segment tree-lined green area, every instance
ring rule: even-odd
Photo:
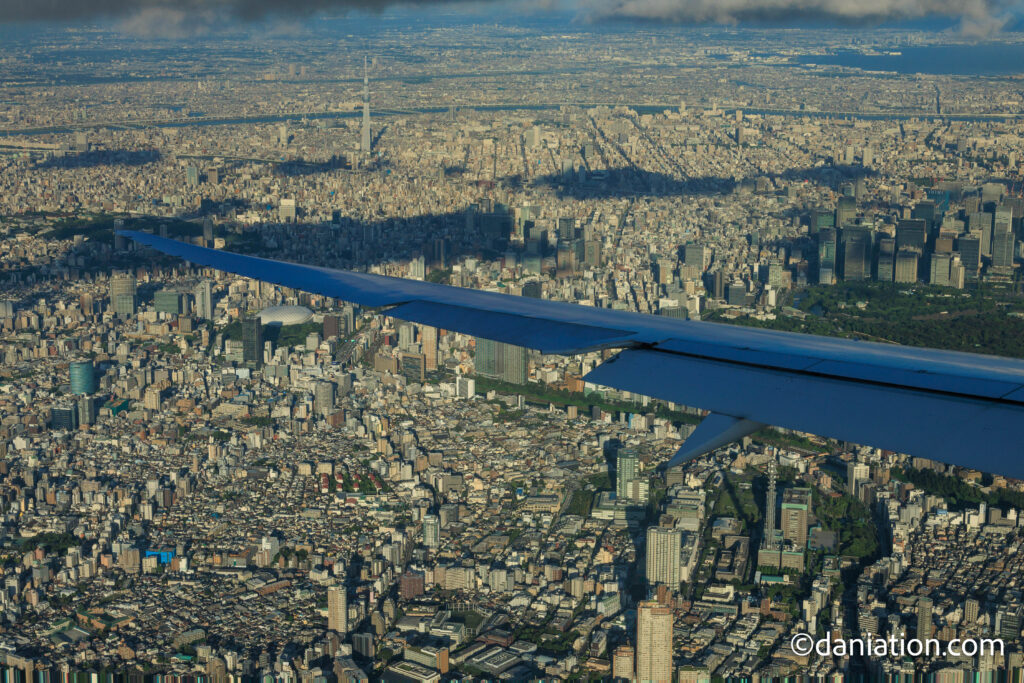
[[[892,478],[911,483],[927,493],[945,498],[949,507],[955,510],[974,507],[983,502],[990,506],[1003,508],[1012,507],[1019,509],[1024,508],[1024,492],[1001,488],[988,491],[964,481],[954,476],[945,475],[932,470],[894,467],[890,471]]]
[[[433,270],[425,276],[426,281],[434,283],[447,284],[452,273],[452,269],[441,269],[437,270]]]
[[[592,509],[595,492],[590,490],[582,489],[578,489],[573,492],[572,498],[566,511],[566,514],[578,515],[588,517]]]
[[[677,423],[697,424],[701,418],[693,414],[669,410],[663,403],[655,402],[646,407],[641,404],[607,399],[597,391],[589,394],[555,389],[543,384],[513,384],[477,375],[475,375],[477,392],[495,391],[502,394],[513,395],[523,395],[526,401],[544,406],[551,404],[589,409],[595,406],[607,412],[622,412],[642,414],[650,413]]]
[[[17,543],[17,547],[19,552],[23,553],[31,551],[37,548],[42,548],[48,553],[62,553],[70,548],[80,545],[80,541],[70,533],[60,533],[44,532],[36,535],[32,537],[23,539]]]
[[[1024,311],[1024,300],[987,285],[982,289],[960,290],[918,284],[914,285],[862,282],[850,282],[831,286],[813,286],[799,292],[796,308],[809,314],[802,319],[796,316],[780,315],[774,320],[760,320],[749,317],[726,319],[719,314],[712,314],[708,319],[761,328],[831,336],[895,342],[900,344],[1024,358],[1024,319],[1008,313]]]
[[[813,511],[822,527],[832,531],[838,540],[835,554],[860,558],[871,558],[879,551],[878,533],[869,510],[862,502],[848,495],[834,497],[823,495],[816,488],[812,487]]]

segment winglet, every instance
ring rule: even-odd
[[[741,439],[763,428],[765,424],[747,419],[716,413],[710,413],[705,418],[685,441],[678,451],[662,468],[667,469],[678,465],[728,444]]]

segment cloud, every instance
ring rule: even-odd
[[[750,24],[813,21],[857,25],[940,17],[960,20],[963,32],[979,35],[997,30],[1007,22],[1001,15],[1005,7],[1003,0],[583,0],[581,8],[583,18],[593,21],[613,18],[683,23]]]
[[[619,19],[682,23],[753,24],[816,21],[854,25],[939,17],[959,20],[963,34],[980,37],[997,31],[1006,24],[1011,0],[577,0],[581,18],[592,21]],[[380,11],[393,5],[424,6],[450,4],[451,0],[266,0],[0,0],[0,23],[23,21],[69,21],[114,19],[125,30],[136,34],[167,37],[202,34],[220,30],[232,20],[255,21],[265,20],[294,22],[317,12]],[[559,0],[519,0],[519,7],[543,13],[547,2],[558,4]],[[478,6],[500,0],[476,0]],[[461,0],[465,7],[474,0]]]

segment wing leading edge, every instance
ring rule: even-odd
[[[1024,418],[1024,361],[989,356],[839,339],[653,316],[376,275],[294,264],[205,248],[140,232],[122,231],[123,236],[193,263],[371,307],[390,307],[389,316],[558,354],[574,354],[606,347],[624,350],[586,376],[587,381],[713,411],[715,419],[681,449],[674,462],[706,452],[768,424],[892,450],[1024,479],[1024,460],[1018,426]]]

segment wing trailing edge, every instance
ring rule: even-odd
[[[679,462],[730,442],[765,425],[773,425],[1024,479],[1024,449],[1018,428],[1024,418],[1024,360],[823,337],[640,314],[272,260],[201,247],[141,232],[121,231],[128,238],[199,265],[371,307],[390,307],[389,316],[553,353],[574,354],[599,349],[624,349],[586,376],[587,381],[712,411],[712,420],[702,424],[673,459]]]

